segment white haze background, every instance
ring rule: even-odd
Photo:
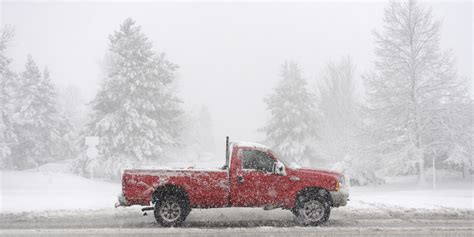
[[[179,65],[177,88],[186,108],[203,105],[208,107],[213,123],[214,149],[221,157],[224,153],[222,143],[224,137],[228,135],[237,140],[262,141],[265,135],[256,131],[265,123],[267,114],[263,98],[272,91],[279,79],[280,65],[286,60],[292,60],[298,63],[304,77],[311,86],[318,80],[325,64],[349,55],[356,67],[356,80],[361,81],[360,75],[373,68],[374,52],[374,29],[381,30],[383,11],[386,1],[336,2],[281,2],[237,3],[179,2],[175,3],[129,2],[18,2],[2,1],[1,24],[15,26],[15,37],[6,54],[14,59],[12,64],[15,71],[22,70],[26,61],[26,55],[31,53],[38,65],[49,65],[54,83],[61,89],[71,86],[79,88],[85,102],[92,100],[96,94],[101,78],[101,68],[108,45],[108,36],[128,17],[134,19],[153,44],[155,51],[165,52],[169,60]],[[472,24],[473,3],[468,1],[429,2],[436,18],[442,20],[441,35],[441,49],[454,49],[459,75],[472,78],[473,53]]]

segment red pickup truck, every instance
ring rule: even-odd
[[[251,207],[262,207],[266,209],[281,208],[290,210],[303,225],[318,225],[328,220],[331,208],[346,205],[349,195],[345,188],[344,176],[339,173],[321,170],[302,168],[278,156],[265,146],[253,143],[239,142],[229,143],[227,138],[226,147],[226,164],[222,169],[210,170],[186,169],[171,170],[161,169],[133,169],[125,170],[122,177],[122,193],[119,197],[116,206],[127,206],[136,205],[149,206],[141,210],[153,210],[156,220],[163,226],[178,226],[182,223],[193,208]]]

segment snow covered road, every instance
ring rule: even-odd
[[[201,236],[205,237],[224,236],[267,236],[269,237],[284,236],[300,237],[307,236],[395,236],[399,237],[404,236],[472,236],[472,229],[468,228],[436,228],[364,228],[365,229],[357,228],[287,228],[260,228],[244,229],[240,228],[228,229],[204,229],[200,228],[178,229],[158,229],[154,228],[138,229],[59,229],[37,230],[4,230],[0,236],[94,236],[169,236],[173,237],[180,236]]]
[[[86,211],[53,211],[0,214],[0,235],[9,236],[45,236],[54,235],[61,236],[66,234],[71,236],[84,235],[136,236],[158,234],[166,236],[219,236],[223,235],[240,236],[289,236],[314,236],[315,233],[326,236],[364,235],[405,236],[409,234],[463,236],[470,236],[474,231],[474,211],[466,209],[440,209],[436,211],[423,209],[386,209],[382,207],[378,209],[342,208],[334,209],[330,221],[321,227],[303,227],[298,225],[289,211],[279,209],[268,211],[257,209],[245,208],[193,210],[182,228],[163,228],[157,224],[152,215],[143,216],[138,208],[130,208],[106,209]]]
[[[440,182],[439,186],[435,191],[429,188],[410,186],[411,180],[405,180],[389,183],[383,186],[355,187],[351,189],[351,200],[347,206],[333,209],[330,220],[322,227],[303,227],[298,225],[289,211],[278,209],[269,211],[249,208],[227,208],[221,209],[193,210],[181,228],[163,228],[156,223],[152,214],[143,217],[140,207],[112,208],[121,184],[88,179],[71,174],[32,170],[20,172],[14,171],[0,172],[0,236],[83,236],[87,235],[112,236],[140,236],[161,234],[159,236],[219,236],[223,235],[238,236],[312,236],[316,234],[324,236],[365,236],[369,235],[398,236],[408,236],[413,234],[429,236],[474,236],[473,184],[471,180],[452,180],[445,178],[445,183]]]

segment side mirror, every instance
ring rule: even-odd
[[[273,165],[273,170],[274,174],[281,175],[286,175],[286,170],[284,164],[278,161],[276,161]]]

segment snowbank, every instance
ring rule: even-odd
[[[121,190],[121,185],[118,183],[112,183],[87,179],[83,177],[67,173],[55,172],[45,169],[46,171],[29,170],[27,171],[0,171],[0,212],[11,212],[34,211],[70,209],[84,209],[113,208],[117,195]]]
[[[418,190],[396,191],[387,191],[382,189],[375,190],[354,189],[351,193],[351,200],[349,203],[349,207],[364,208],[377,208],[383,206],[397,206],[407,208],[423,208],[427,209],[448,208],[473,209],[473,196],[471,190],[444,189],[430,190]]]
[[[375,208],[391,206],[397,207],[412,208],[439,209],[447,208],[474,209],[474,187],[472,179],[462,179],[458,174],[454,175],[448,173],[440,172],[437,183],[436,188],[433,188],[432,184],[428,179],[425,185],[418,185],[415,176],[395,177],[387,180],[387,183],[383,185],[377,185],[362,187],[350,187],[351,200],[348,205],[357,208]]]

